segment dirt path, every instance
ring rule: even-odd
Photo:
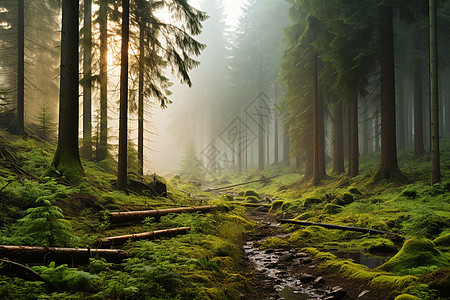
[[[246,237],[246,242],[243,247],[246,254],[247,264],[250,280],[250,292],[246,294],[244,299],[253,300],[304,300],[308,299],[339,300],[355,299],[362,300],[385,300],[390,299],[385,293],[371,290],[367,285],[349,280],[335,275],[321,274],[316,267],[311,257],[297,249],[271,249],[259,250],[253,243],[264,239],[285,234],[283,227],[277,226],[276,216],[260,208],[247,210],[247,216],[255,221],[260,222],[253,235]]]

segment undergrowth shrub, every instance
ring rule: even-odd
[[[50,202],[51,196],[41,196],[36,201],[37,206],[26,210],[26,215],[17,221],[20,223],[19,232],[24,232],[30,239],[30,243],[46,246],[66,245],[77,238],[71,233],[72,229],[69,222],[65,220],[61,210],[59,207],[55,206]]]
[[[100,281],[99,283],[100,278],[96,275],[91,274],[87,272],[74,268],[70,268],[65,264],[58,266],[56,266],[55,262],[51,262],[48,267],[44,266],[34,266],[33,270],[40,274],[44,278],[48,280],[53,287],[60,290],[71,291],[89,291],[91,292],[97,290],[99,287]]]

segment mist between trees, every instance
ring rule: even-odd
[[[375,1],[251,0],[242,3],[239,19],[232,25],[226,22],[225,3],[218,0],[195,2],[195,8],[184,1],[82,1],[68,10],[68,1],[29,1],[2,1],[0,9],[0,58],[1,124],[16,133],[59,143],[53,163],[56,172],[77,181],[83,172],[78,146],[84,159],[101,161],[118,158],[118,187],[125,187],[128,173],[138,176],[168,167],[196,178],[230,169],[240,172],[250,169],[264,170],[273,165],[297,168],[316,185],[330,172],[355,176],[359,174],[359,156],[380,152],[380,163],[376,177],[380,179],[404,176],[397,165],[397,151],[414,145],[414,158],[422,157],[429,151],[432,164],[432,183],[439,180],[439,137],[450,133],[448,86],[448,65],[444,51],[447,47],[450,4],[446,1]],[[154,124],[156,107],[169,107],[158,115],[158,124]],[[174,161],[181,161],[177,167],[169,164]],[[325,169],[330,160],[332,168]]]

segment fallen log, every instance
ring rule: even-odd
[[[192,228],[188,227],[182,227],[178,228],[174,228],[149,232],[140,233],[127,235],[117,236],[104,238],[100,240],[101,246],[102,248],[106,247],[124,245],[129,239],[133,240],[154,239],[164,237],[168,237],[175,236],[179,234],[185,234]]]
[[[180,213],[197,212],[209,212],[213,211],[217,209],[217,205],[210,205],[208,206],[181,207],[169,209],[153,210],[136,211],[122,212],[114,212],[109,214],[109,218],[111,223],[115,224],[136,221],[141,221],[148,217],[158,218],[172,213],[176,214]]]
[[[242,183],[230,185],[222,187],[210,189],[205,190],[206,192],[217,191],[227,189],[234,187],[248,184],[257,182],[269,180],[275,178],[279,176],[277,174],[276,176],[266,177],[263,176],[261,179],[254,180]]]
[[[124,250],[101,249],[77,248],[42,247],[20,246],[0,245],[0,257],[5,257],[11,260],[26,263],[41,263],[46,264],[53,261],[58,264],[79,265],[88,264],[91,257],[101,257],[106,259],[107,261],[117,263],[128,257],[128,255]]]
[[[45,279],[37,273],[28,267],[19,263],[10,260],[6,258],[2,258],[4,259],[0,259],[0,274],[11,275],[21,278],[28,281],[42,281],[46,283],[50,283]]]
[[[329,229],[335,229],[339,230],[352,231],[364,233],[375,234],[382,234],[399,235],[399,234],[391,232],[384,231],[373,229],[364,228],[348,226],[331,224],[323,223],[316,223],[312,222],[300,221],[289,219],[277,219],[278,222],[282,224],[292,224],[306,226],[318,226]]]

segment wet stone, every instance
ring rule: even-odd
[[[358,296],[357,298],[361,298],[370,292],[369,290],[363,290]]]
[[[309,257],[309,255],[303,252],[297,252],[296,255],[298,257]]]
[[[300,281],[304,283],[306,283],[311,282],[315,280],[315,277],[314,276],[310,274],[305,273],[300,276]]]
[[[347,292],[341,287],[337,286],[338,287],[333,287],[331,291],[328,294],[331,296],[342,297],[347,296]]]
[[[287,261],[291,261],[294,257],[294,255],[290,253],[286,253],[288,254],[284,254],[279,257],[278,261],[282,262]]]
[[[315,277],[314,282],[316,284],[324,284],[325,282],[324,278],[321,276],[320,276],[316,278]]]
[[[304,257],[300,259],[300,263],[304,264],[308,264],[312,262],[312,259],[309,257]]]

